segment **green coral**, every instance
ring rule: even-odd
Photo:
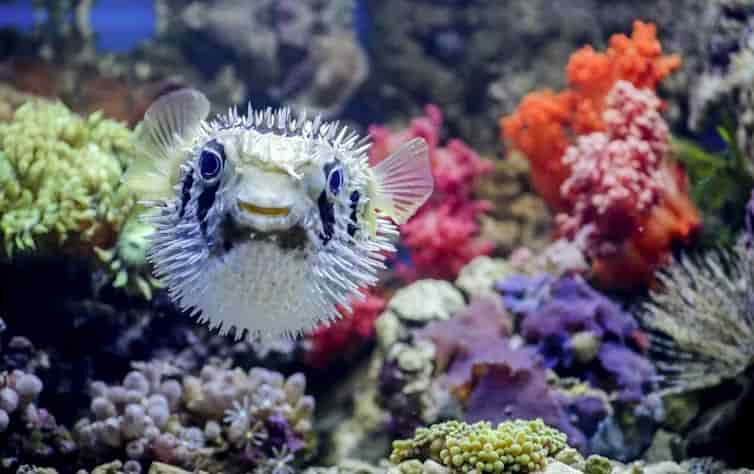
[[[674,156],[683,164],[690,179],[692,198],[703,215],[705,225],[702,231],[701,242],[703,247],[714,248],[719,246],[728,247],[734,243],[736,235],[742,230],[744,223],[744,213],[740,211],[748,202],[754,182],[754,174],[750,162],[739,147],[735,139],[735,125],[729,121],[717,128],[718,135],[725,145],[725,149],[717,153],[710,152],[693,142],[680,139],[674,140]]]
[[[610,460],[604,457],[597,455],[590,455],[586,460],[584,472],[586,474],[612,474],[613,466]]]
[[[117,288],[125,288],[128,292],[139,294],[149,301],[152,297],[153,289],[163,287],[162,283],[151,275],[151,267],[147,259],[147,253],[150,243],[149,238],[154,231],[154,226],[144,221],[140,214],[134,212],[123,226],[113,248],[105,249],[95,246],[94,251],[100,264],[104,266],[106,282]]]
[[[479,422],[472,424],[456,421],[449,421],[426,428],[419,428],[412,439],[394,441],[390,461],[395,464],[404,463],[409,466],[405,461],[430,459],[460,473],[470,472],[515,473],[533,472],[543,469],[548,459],[566,447],[567,436],[555,429],[548,427],[541,419],[531,421],[519,420],[502,422],[495,429],[489,422]]]
[[[98,245],[112,241],[133,207],[134,198],[120,187],[121,177],[130,159],[132,148],[130,130],[122,124],[106,119],[98,112],[86,118],[76,115],[62,104],[31,100],[16,111],[13,121],[0,125],[0,235],[6,255],[10,256],[19,251],[38,250],[42,247],[56,249],[82,242]]]

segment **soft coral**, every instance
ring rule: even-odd
[[[370,151],[370,163],[376,164],[393,152],[403,143],[415,137],[422,137],[427,141],[435,186],[434,191],[429,200],[401,230],[403,245],[410,251],[414,268],[402,267],[399,273],[407,280],[421,277],[454,278],[463,266],[476,256],[488,254],[493,250],[493,243],[479,238],[479,216],[491,208],[491,203],[473,199],[473,188],[480,175],[493,171],[492,163],[483,159],[462,140],[450,139],[444,146],[440,146],[440,128],[442,124],[442,114],[436,106],[430,105],[425,108],[425,116],[413,119],[409,127],[399,131],[393,131],[383,126],[370,126],[373,145]]]
[[[602,54],[587,46],[573,54],[566,69],[570,88],[558,94],[548,91],[533,93],[524,98],[515,113],[501,119],[502,135],[530,160],[533,185],[553,209],[559,213],[559,232],[573,238],[586,235],[595,275],[608,286],[629,286],[650,281],[656,269],[667,257],[673,242],[689,240],[699,226],[699,215],[687,195],[687,179],[683,170],[669,159],[670,144],[668,127],[660,115],[661,102],[654,93],[657,84],[681,64],[677,55],[663,56],[654,25],[636,21],[632,36],[614,35],[606,52]]]

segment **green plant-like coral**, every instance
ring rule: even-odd
[[[479,422],[472,424],[456,421],[450,421],[434,425],[430,427],[417,429],[414,438],[394,441],[390,461],[395,464],[405,463],[408,467],[411,461],[420,461],[431,460],[441,464],[455,472],[462,473],[474,471],[480,473],[525,473],[543,469],[548,458],[552,457],[567,446],[567,436],[555,429],[548,427],[541,419],[531,421],[519,420],[502,422],[495,429],[489,422]]]
[[[740,210],[747,204],[754,181],[754,170],[752,164],[739,147],[734,137],[736,126],[730,120],[716,129],[721,141],[725,145],[722,151],[715,153],[709,152],[694,142],[681,139],[674,140],[674,156],[683,164],[690,179],[692,197],[703,215],[705,225],[702,230],[701,243],[704,247],[730,246],[734,243],[736,235],[743,229],[743,214]]]
[[[120,187],[121,177],[132,155],[131,132],[125,125],[104,118],[99,112],[84,118],[76,115],[62,104],[38,101],[29,101],[17,110],[12,121],[0,125],[0,237],[3,251],[9,257],[20,251],[75,249],[77,244],[86,243],[85,248],[90,249],[95,245],[109,247],[134,206],[134,198]]]

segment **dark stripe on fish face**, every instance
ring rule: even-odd
[[[224,164],[226,160],[225,152],[224,147],[217,139],[213,139],[205,144],[205,148],[210,148],[216,151],[221,158]]]
[[[185,209],[190,199],[191,195],[191,189],[193,185],[194,181],[193,172],[194,172],[192,167],[188,172],[184,178],[182,189],[181,198],[181,205],[179,213],[179,217],[183,218],[185,213]]]
[[[206,218],[209,211],[214,204],[217,191],[219,186],[219,182],[205,188],[201,193],[197,201],[197,217],[203,234],[206,236]]]
[[[325,190],[323,191],[318,198],[318,206],[322,223],[323,233],[320,234],[320,238],[325,245],[332,239],[334,232],[335,219],[334,210],[334,205],[327,199]]]
[[[359,191],[353,191],[350,197],[351,202],[350,205],[351,212],[350,217],[350,221],[347,227],[347,231],[349,236],[353,237],[357,230],[357,210],[360,197]]]

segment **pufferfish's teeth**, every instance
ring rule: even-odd
[[[239,207],[246,212],[253,214],[271,217],[284,217],[289,215],[291,210],[289,207],[266,207],[260,206],[247,202],[239,201]]]

